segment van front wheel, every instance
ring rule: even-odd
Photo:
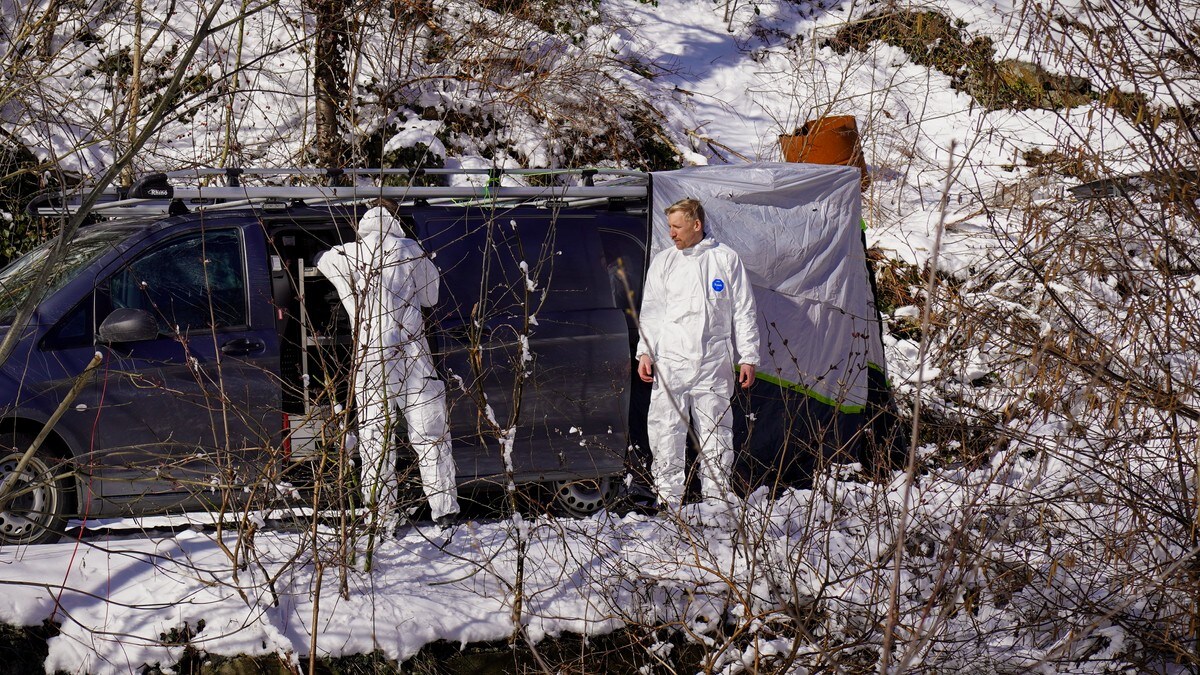
[[[72,477],[57,461],[47,455],[44,448],[33,455],[18,474],[17,469],[22,456],[34,437],[21,433],[10,434],[5,434],[0,446],[0,545],[23,545],[53,543],[61,537],[67,520],[66,516],[71,495]]]

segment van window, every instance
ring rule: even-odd
[[[87,228],[80,231],[68,247],[64,256],[51,274],[46,296],[63,287],[103,253],[130,235],[129,229]],[[0,324],[10,323],[21,305],[28,297],[32,284],[49,257],[56,240],[51,240],[16,260],[0,271]]]
[[[483,312],[483,319],[520,317],[525,313],[527,302],[533,305],[528,309],[541,313],[569,312],[614,306],[609,283],[605,275],[604,254],[592,220],[537,210],[514,209],[500,214],[471,214],[452,219],[430,218],[423,223],[424,246],[435,255],[434,261],[440,268],[447,297],[460,322],[467,323],[473,311]]]
[[[108,286],[113,308],[131,308],[145,310],[158,319],[161,334],[184,333],[195,330],[244,326],[248,320],[243,247],[237,230],[221,230],[193,234],[174,239],[144,254],[112,277]]]
[[[94,295],[90,292],[83,300],[68,312],[46,335],[41,344],[43,349],[63,349],[87,346],[93,343],[95,328],[93,318],[93,311]]]
[[[489,303],[492,308],[522,314],[528,297],[534,308],[544,312],[560,312],[612,306],[605,296],[601,250],[589,225],[564,216],[550,217],[538,214],[533,217],[521,216],[505,219],[505,225],[494,229],[491,249]]]

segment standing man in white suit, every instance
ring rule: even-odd
[[[358,222],[358,241],[334,247],[317,260],[317,267],[334,285],[356,328],[356,400],[363,498],[381,532],[388,532],[399,523],[396,451],[392,440],[396,410],[403,414],[407,424],[409,440],[416,453],[423,486],[435,522],[445,528],[458,513],[455,464],[452,456],[444,386],[434,369],[424,331],[421,307],[431,307],[438,301],[439,277],[436,267],[417,242],[406,236],[402,224],[385,205],[369,209]]]
[[[653,384],[648,419],[654,485],[660,509],[678,509],[685,493],[685,450],[690,417],[693,421],[698,439],[702,494],[706,500],[726,502],[732,498],[730,480],[733,464],[731,397],[735,378],[743,389],[754,383],[760,343],[753,290],[739,256],[730,248],[704,235],[704,206],[696,199],[682,199],[666,209],[670,236],[674,246],[656,254],[649,265],[640,314],[641,339],[637,351],[639,377]]]

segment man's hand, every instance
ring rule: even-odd
[[[643,382],[651,383],[654,379],[653,368],[653,362],[649,355],[644,354],[639,357],[638,370],[638,375]]]
[[[742,388],[749,388],[754,382],[756,378],[756,366],[753,364],[741,364],[738,381]]]

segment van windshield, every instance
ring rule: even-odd
[[[27,298],[38,274],[49,258],[56,240],[51,240],[17,259],[0,271],[0,325],[7,325],[11,323],[21,305]],[[104,228],[100,229],[85,229],[79,232],[67,249],[65,256],[59,261],[51,275],[47,289],[47,295],[64,286],[73,279],[94,260],[129,235],[129,230]]]

